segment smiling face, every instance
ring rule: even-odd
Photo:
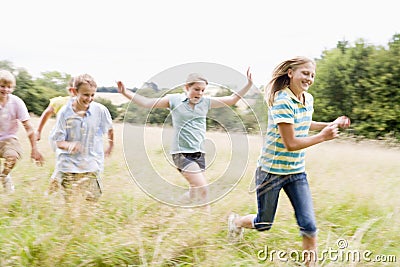
[[[8,94],[11,94],[13,91],[13,87],[11,83],[3,80],[0,80],[0,100],[4,100],[7,99]]]
[[[299,65],[292,69],[288,69],[288,75],[290,79],[290,83],[289,86],[292,91],[296,95],[302,94],[305,91],[307,91],[314,81],[315,73],[315,65],[311,62],[310,62],[303,64]]]
[[[90,104],[94,99],[94,98],[97,88],[86,83],[85,84],[81,84],[78,88],[74,89],[75,90],[76,98],[74,102],[76,110],[77,111],[84,111],[88,110]]]
[[[205,82],[194,82],[196,83],[186,84],[185,87],[186,94],[189,99],[189,103],[194,105],[195,104],[199,103],[203,95],[207,85],[206,84]]]

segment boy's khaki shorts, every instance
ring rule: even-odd
[[[61,184],[65,192],[65,196],[67,201],[74,197],[83,197],[87,200],[94,201],[98,200],[102,193],[101,187],[98,178],[98,173],[94,172],[88,172],[84,173],[61,173]]]
[[[0,158],[4,158],[13,157],[17,159],[20,159],[22,156],[22,152],[23,154],[22,148],[17,138],[9,138],[9,139],[1,140],[0,143]]]

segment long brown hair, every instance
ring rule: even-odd
[[[289,85],[290,81],[288,74],[288,70],[290,69],[294,70],[300,65],[312,62],[315,66],[315,61],[309,58],[305,57],[296,57],[291,59],[284,61],[277,66],[273,71],[272,78],[269,82],[266,87],[265,94],[265,98],[267,103],[270,108],[273,104],[276,92],[285,89]]]

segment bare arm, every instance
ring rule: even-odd
[[[322,131],[315,135],[304,137],[296,137],[295,132],[294,125],[287,123],[279,123],[278,126],[279,132],[281,136],[283,142],[285,146],[288,151],[294,151],[306,148],[316,144],[336,138],[338,135],[338,128],[337,124],[332,123],[322,129]]]
[[[114,132],[112,128],[110,130],[109,128],[108,135],[108,147],[106,151],[105,150],[105,155],[106,157],[110,156],[114,146]]]
[[[338,127],[344,129],[349,127],[351,123],[349,118],[345,116],[340,116],[332,122],[333,123],[337,124]],[[324,122],[318,122],[312,121],[310,128],[310,130],[315,131],[320,131],[330,124],[331,123]]]
[[[310,130],[313,131],[320,131],[325,128],[325,127],[329,125],[329,123],[323,122],[318,122],[312,121],[310,126]]]
[[[31,149],[31,157],[35,162],[37,165],[42,166],[44,162],[44,159],[42,155],[38,150],[35,138],[35,133],[32,125],[29,120],[25,120],[27,121],[23,121],[22,123],[27,133],[29,141],[30,141]]]
[[[294,151],[306,148],[319,143],[326,141],[331,140],[339,136],[338,128],[348,128],[350,125],[350,119],[345,116],[341,116],[334,121],[330,123],[322,122],[312,122],[309,130],[321,130],[318,134],[312,136],[302,137],[296,137],[295,134],[294,125],[287,123],[279,123],[278,126],[279,132],[282,138],[283,142],[285,146],[288,151]]]
[[[68,153],[73,154],[77,153],[82,151],[82,145],[79,143],[81,142],[73,141],[74,142],[66,141],[57,141],[56,144],[59,149],[62,149],[68,151]]]
[[[211,97],[211,108],[218,108],[226,106],[226,105],[231,106],[236,104],[250,89],[253,85],[252,77],[251,76],[250,69],[248,69],[246,75],[247,73],[247,83],[242,89],[237,92],[235,92],[231,95],[230,96],[218,97]]]
[[[44,126],[48,120],[54,113],[54,108],[50,106],[48,106],[42,114],[40,118],[39,124],[37,130],[35,138],[36,141],[39,141],[41,138],[41,133],[44,127]]]
[[[149,98],[130,91],[125,88],[124,84],[120,81],[118,81],[117,84],[119,93],[120,93],[133,102],[138,105],[147,108],[169,108],[169,101],[168,96],[165,96],[161,98]]]

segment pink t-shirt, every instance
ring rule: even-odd
[[[26,106],[22,99],[15,95],[9,94],[8,99],[4,107],[0,105],[0,141],[10,138],[17,138],[18,124],[18,120],[22,122],[31,119]]]

